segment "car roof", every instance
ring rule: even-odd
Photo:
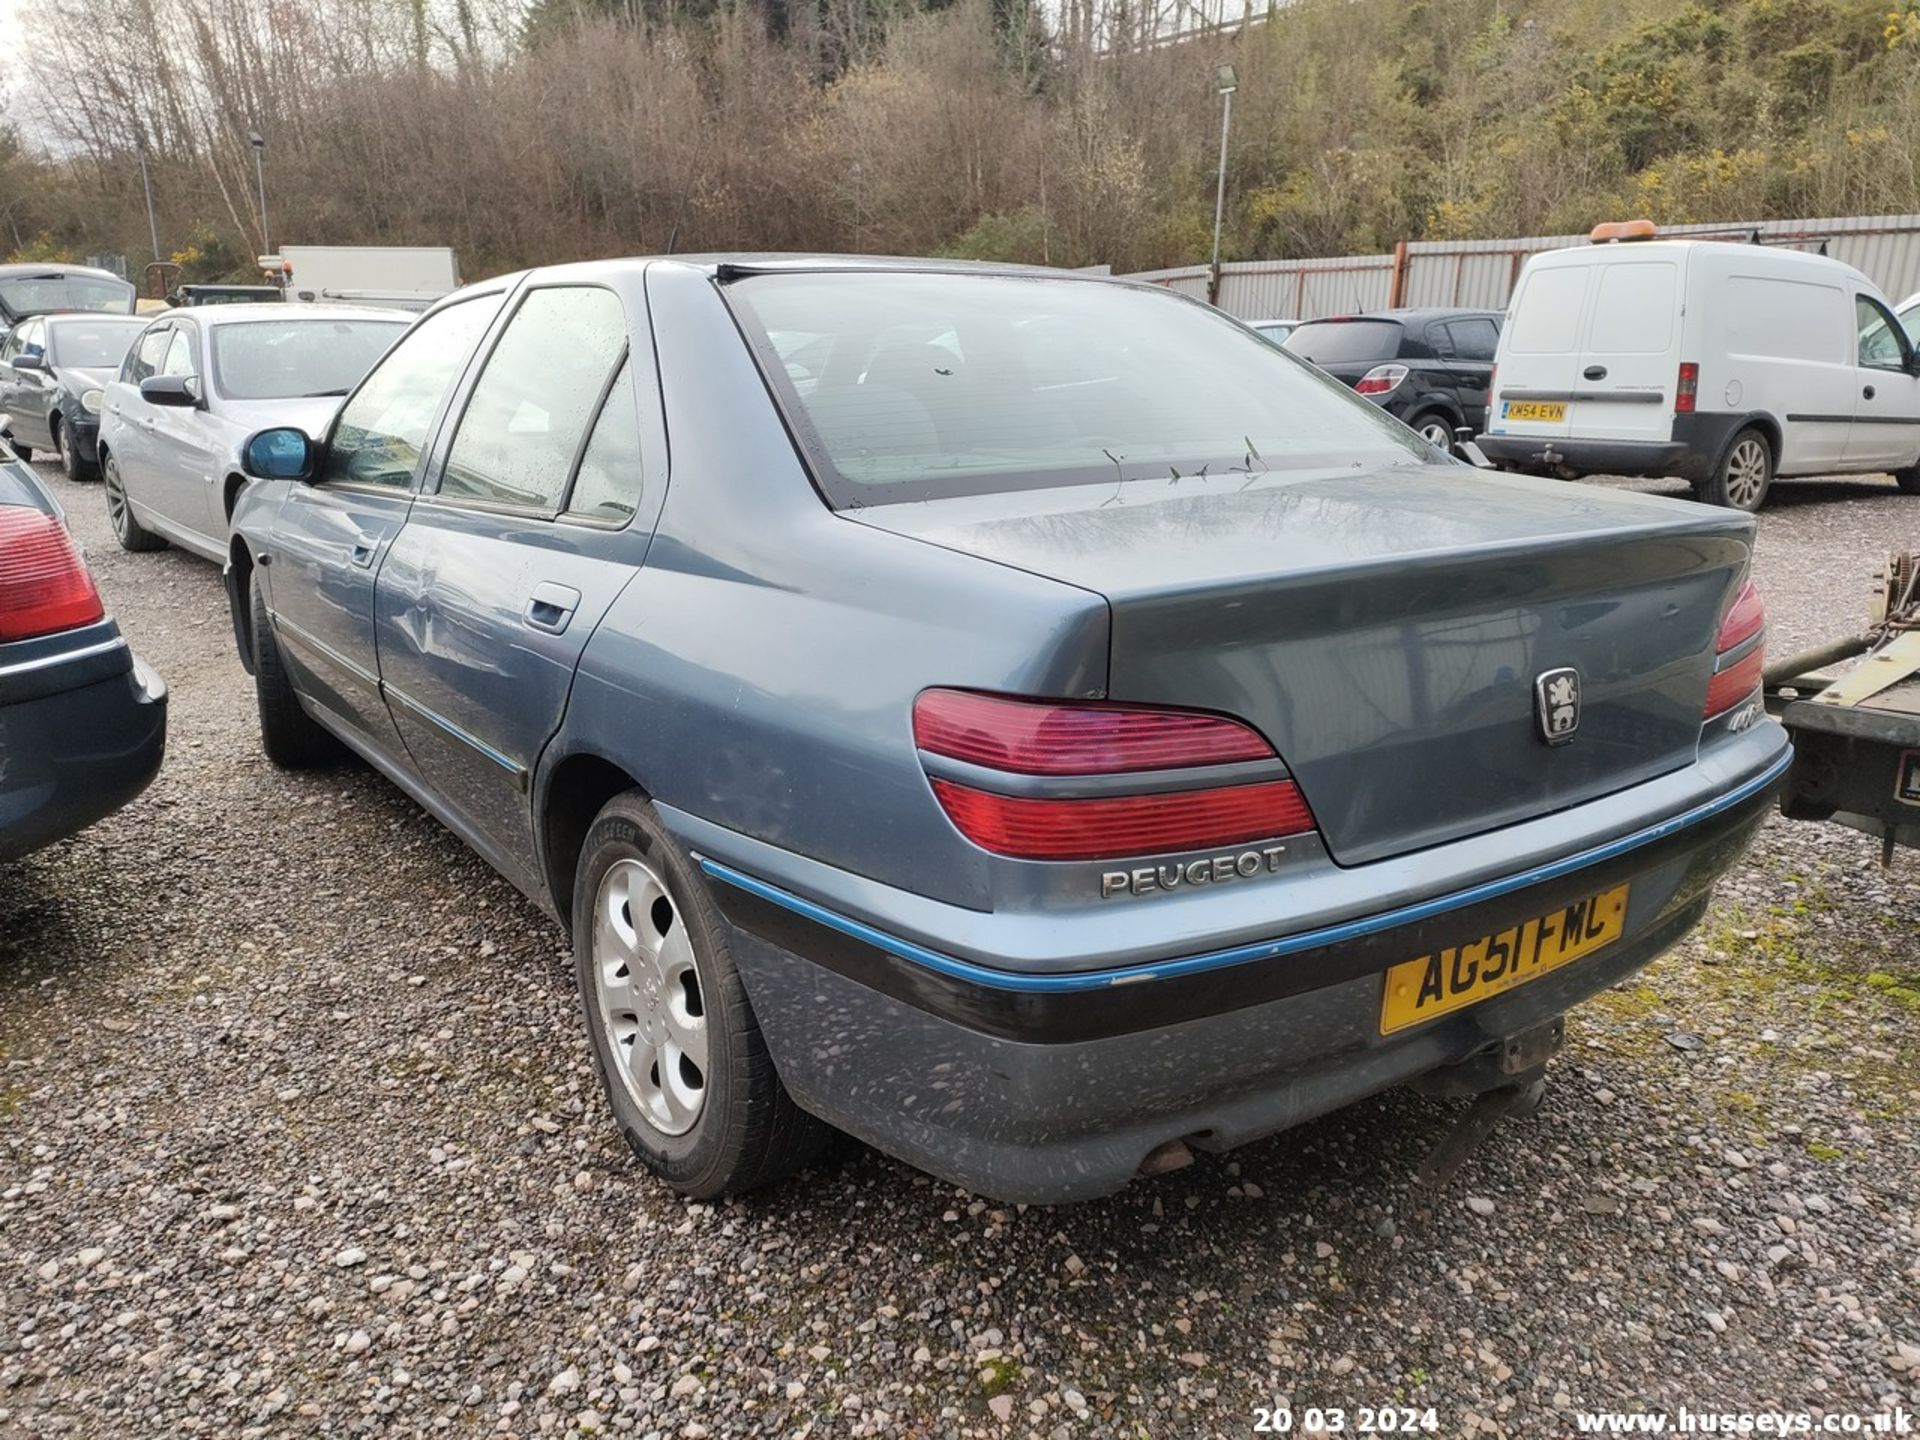
[[[1453,307],[1395,307],[1339,315],[1320,317],[1316,320],[1297,322],[1301,324],[1332,323],[1347,323],[1359,321],[1391,321],[1404,324],[1454,318],[1483,318],[1499,321],[1504,313],[1496,309]]]
[[[101,268],[65,263],[16,263],[0,264],[0,280],[24,276],[76,275],[113,280],[125,284],[132,283],[112,272]]]
[[[124,323],[143,327],[156,317],[127,314],[123,312],[107,312],[91,310],[67,310],[46,313],[30,317],[49,326],[62,326],[74,324]]]
[[[1833,257],[1785,245],[1723,239],[1676,237],[1661,239],[1621,241],[1571,246],[1536,253],[1528,264],[1588,263],[1597,256],[1605,260],[1631,260],[1635,255],[1662,254],[1676,259],[1704,253],[1743,258],[1765,257],[1769,263],[1820,269],[1831,274],[1835,269],[1871,286],[1873,282],[1860,269]]]
[[[257,320],[368,321],[409,324],[415,317],[408,313],[390,309],[298,302],[259,302],[205,307],[179,307],[151,317],[151,322],[187,317],[206,327]]]

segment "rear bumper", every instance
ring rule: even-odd
[[[1487,457],[1514,468],[1542,473],[1614,474],[1640,476],[1684,475],[1690,478],[1696,468],[1704,477],[1711,457],[1697,457],[1691,446],[1681,441],[1652,442],[1582,439],[1567,437],[1519,437],[1482,434],[1475,441]]]
[[[1703,913],[1712,884],[1739,856],[1770,807],[1791,756],[1773,726],[1764,765],[1703,804],[1541,866],[1331,925],[1142,966],[1034,975],[956,958],[955,949],[906,940],[702,855],[746,984],[784,1081],[803,1108],[935,1174],[1002,1200],[1046,1203],[1098,1196],[1127,1183],[1151,1149],[1174,1138],[1207,1148],[1231,1148],[1474,1055],[1496,1041],[1545,1021],[1637,969],[1679,940]],[[1390,965],[1507,928],[1624,882],[1631,886],[1624,934],[1601,950],[1488,1000],[1387,1037],[1379,1033],[1383,973]]]
[[[77,831],[122,807],[145,789],[160,768],[165,750],[167,691],[162,679],[121,645],[118,671],[57,690],[37,683],[31,692],[0,705],[0,834],[0,861],[12,860]],[[88,664],[87,672],[97,674],[98,665]]]

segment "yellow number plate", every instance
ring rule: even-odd
[[[1386,973],[1379,1031],[1386,1034],[1421,1023],[1504,992],[1603,947],[1620,937],[1623,930],[1629,886],[1623,885],[1502,932],[1396,965]]]
[[[1559,422],[1565,420],[1566,406],[1564,402],[1515,402],[1509,401],[1502,404],[1502,419],[1514,421]]]

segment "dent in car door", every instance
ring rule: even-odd
[[[380,690],[374,628],[375,580],[389,548],[405,523],[422,454],[454,383],[499,306],[498,292],[456,302],[421,319],[365,378],[338,414],[313,484],[292,486],[270,530],[270,611],[274,630],[304,696],[397,763],[404,751]]]
[[[561,724],[580,656],[599,621],[644,559],[662,486],[643,475],[643,466],[665,453],[660,440],[642,441],[640,393],[653,394],[648,344],[625,362],[628,316],[613,291],[587,286],[553,286],[528,290],[475,381],[446,449],[437,487],[421,498],[381,574],[377,604],[381,675],[396,722],[430,786],[524,876],[538,877],[529,791],[540,755]],[[643,301],[632,297],[636,329],[645,334]],[[650,433],[660,434],[655,406],[648,406]]]

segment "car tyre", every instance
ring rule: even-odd
[[[304,710],[288,675],[272,627],[257,571],[249,580],[250,636],[255,687],[263,749],[271,763],[282,770],[310,769],[338,757],[341,750],[340,742]]]
[[[70,481],[85,482],[97,479],[99,472],[97,464],[84,461],[79,455],[77,448],[63,432],[63,428],[55,424],[52,436],[59,455],[63,472]]]
[[[0,439],[4,439],[7,445],[13,452],[16,457],[23,462],[31,462],[34,452],[32,448],[17,441],[9,434],[0,434]]]
[[[168,541],[144,528],[133,513],[117,461],[110,452],[103,464],[104,485],[109,521],[118,542],[125,551],[137,553],[155,552],[166,548]]]
[[[572,902],[576,977],[593,1055],[618,1125],[638,1157],[680,1194],[704,1200],[751,1190],[789,1176],[815,1156],[834,1132],[794,1103],[779,1078],[705,885],[689,857],[664,829],[639,791],[630,791],[611,800],[593,821],[581,849]]]
[[[1920,495],[1920,465],[1895,473],[1894,478],[1900,491],[1908,495]]]
[[[1445,414],[1435,411],[1428,411],[1416,416],[1406,423],[1426,440],[1444,452],[1451,455],[1454,443],[1454,426]]]
[[[1757,512],[1765,502],[1773,476],[1773,451],[1765,435],[1756,427],[1747,427],[1738,432],[1728,446],[1713,473],[1697,493],[1704,502],[1751,513]]]

